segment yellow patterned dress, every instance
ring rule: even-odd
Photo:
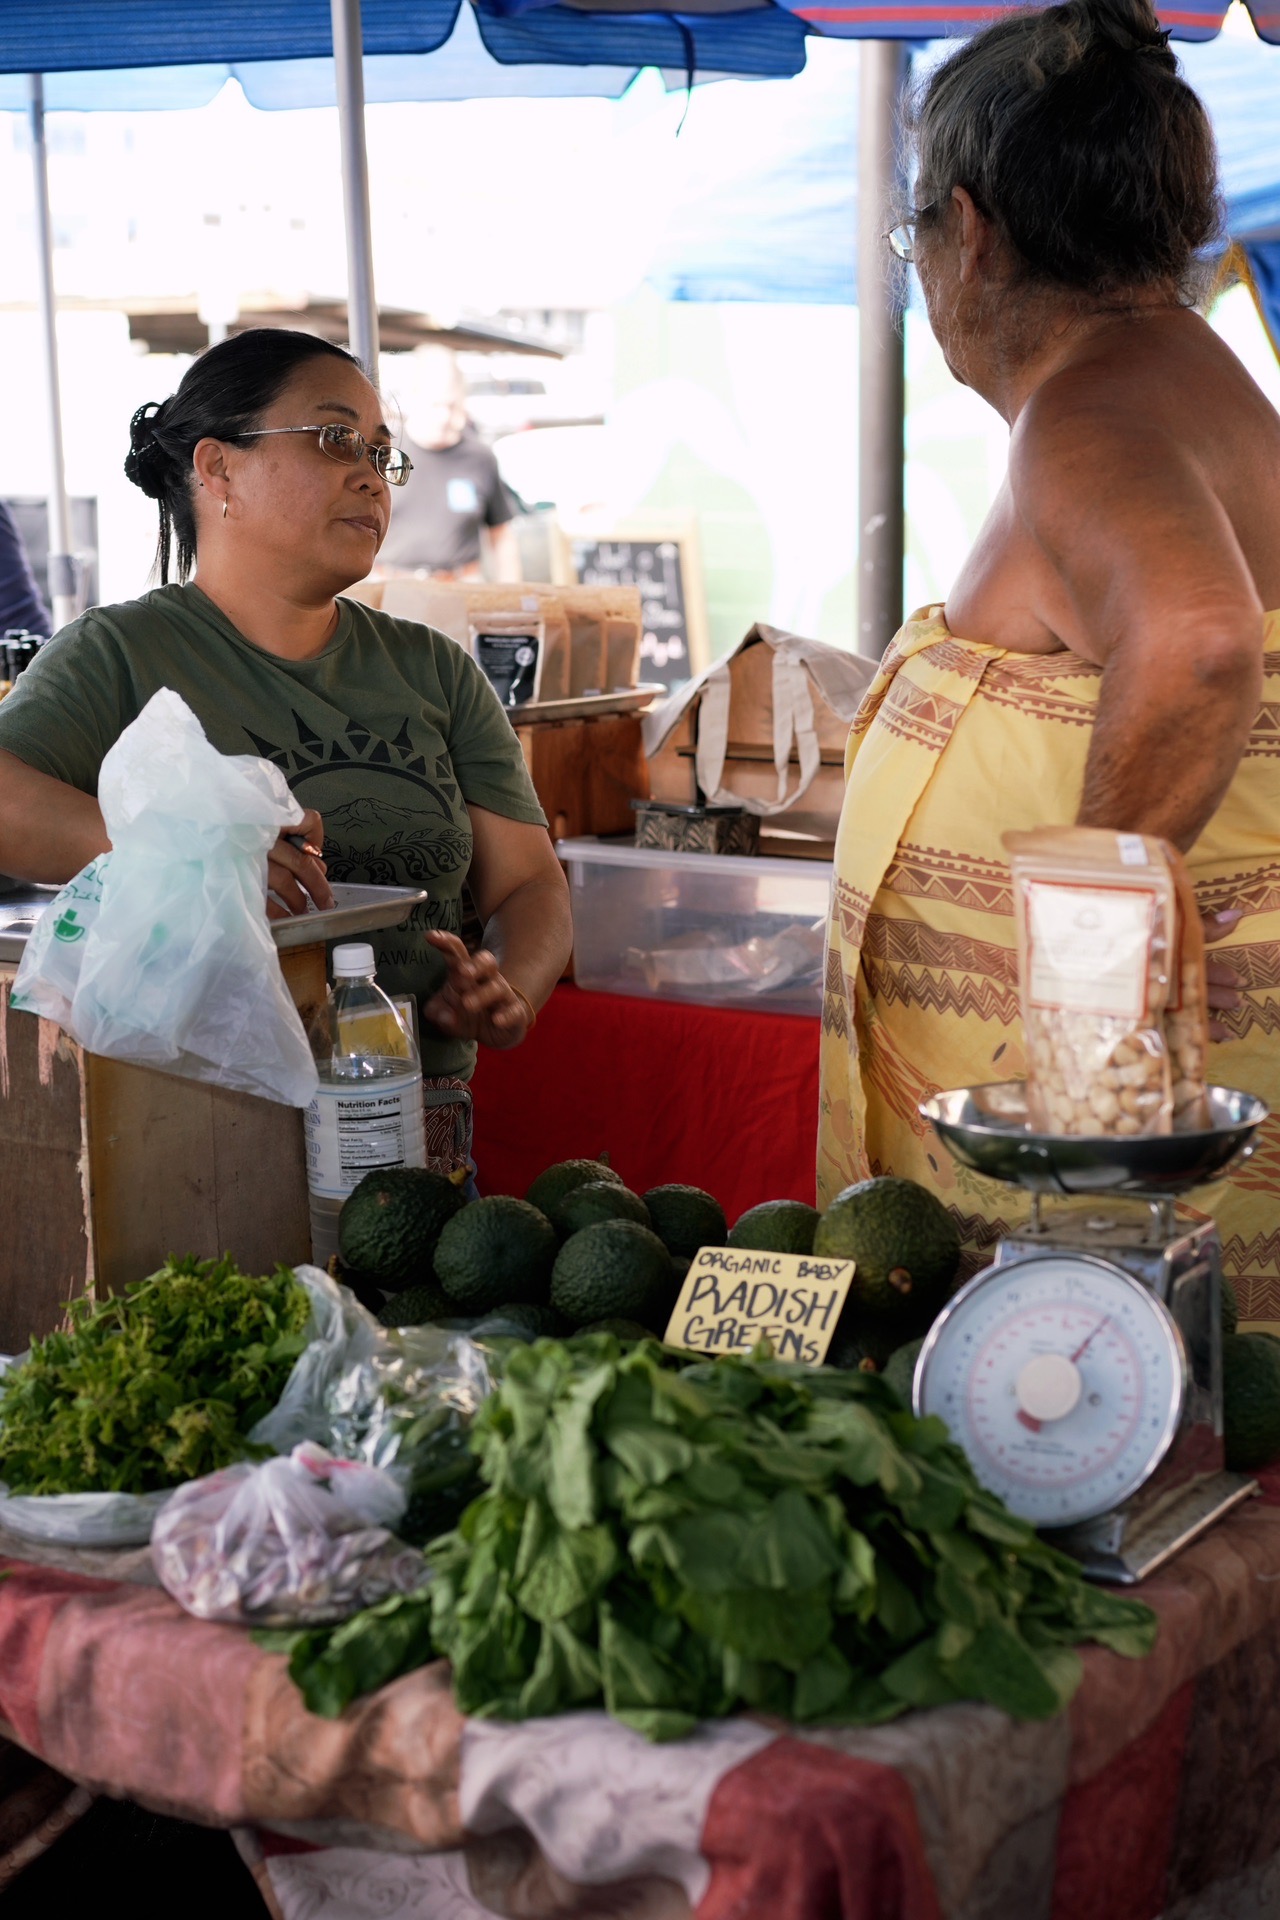
[[[959,639],[949,632],[940,607],[909,619],[887,652],[855,720],[846,755],[846,791],[837,841],[824,1003],[817,1175],[819,1205],[851,1182],[885,1172],[914,1178],[938,1191],[958,1217],[971,1271],[994,1240],[1026,1215],[1022,1194],[972,1174],[952,1161],[917,1114],[918,1103],[939,1089],[1024,1075],[1009,872],[1001,835],[1011,829],[1072,822],[1078,810],[1101,670],[1071,653],[1029,656]],[[1228,1273],[1239,1291],[1242,1320],[1280,1322],[1280,611],[1266,618],[1266,680],[1258,717],[1228,795],[1187,859],[1204,910],[1242,907],[1244,918],[1217,951],[1244,979],[1244,1005],[1225,1019],[1233,1039],[1212,1049],[1211,1078],[1259,1094],[1275,1111],[1256,1153],[1230,1180],[1195,1196],[1220,1223]],[[1188,751],[1194,751],[1195,716],[1187,715]]]

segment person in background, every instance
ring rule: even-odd
[[[17,629],[46,639],[51,634],[52,624],[49,613],[42,601],[17,524],[8,506],[0,500],[0,634]]]
[[[853,723],[838,840],[823,1023],[818,1179],[820,1202],[868,1174],[917,1178],[952,1205],[971,1265],[1025,1216],[1026,1197],[954,1164],[919,1116],[918,1103],[940,1089],[1024,1077],[1006,831],[1069,824],[1164,837],[1182,850],[1215,946],[1209,997],[1224,1033],[1209,1078],[1260,1095],[1273,1109],[1255,1154],[1212,1201],[1243,1317],[1280,1319],[1280,730],[1280,416],[1194,305],[1221,211],[1211,126],[1147,0],[1074,0],[1002,19],[930,72],[915,109],[915,210],[886,238],[901,258],[914,260],[931,325],[953,374],[989,402],[1010,425],[1009,474],[945,603],[914,614],[892,643]]]
[[[518,581],[522,577],[514,528],[515,500],[500,476],[496,458],[468,420],[464,379],[454,353],[440,347],[422,347],[412,353],[402,401],[405,431],[402,440],[414,467],[379,558],[378,574],[415,573],[448,580]]]

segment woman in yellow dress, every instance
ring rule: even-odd
[[[941,1193],[960,1220],[970,1267],[1022,1212],[1022,1196],[957,1167],[917,1115],[918,1102],[938,1089],[1024,1074],[1005,831],[1069,821],[1165,836],[1185,851],[1218,958],[1210,991],[1226,1042],[1213,1050],[1210,1078],[1258,1093],[1280,1113],[1280,610],[1280,535],[1280,417],[1193,305],[1219,215],[1215,154],[1205,109],[1183,80],[1147,0],[1074,0],[1007,20],[969,42],[931,77],[915,111],[916,211],[890,238],[918,270],[931,324],[954,375],[993,404],[1011,426],[1009,474],[947,602],[911,617],[890,648],[853,727],[838,845],[824,1016],[818,1179],[820,1202],[871,1173],[913,1176]],[[1245,1319],[1280,1320],[1280,1121],[1271,1121],[1258,1152],[1212,1200]]]

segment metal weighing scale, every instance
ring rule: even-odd
[[[992,1264],[958,1292],[937,1319],[920,1354],[914,1381],[914,1410],[942,1417],[983,1482],[1099,1580],[1137,1583],[1256,1489],[1252,1479],[1224,1470],[1221,1347],[1221,1244],[1213,1222],[1177,1208],[1177,1196],[1246,1158],[1269,1109],[1252,1095],[1218,1086],[1208,1089],[1211,1126],[1201,1131],[1138,1139],[1049,1136],[1030,1132],[1021,1081],[941,1092],[919,1109],[953,1155],[975,1171],[1032,1193],[1031,1217],[1024,1229],[999,1243]]]

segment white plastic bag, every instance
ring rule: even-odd
[[[266,916],[267,853],[280,832],[304,817],[279,770],[257,757],[222,755],[210,745],[193,713],[174,691],[161,688],[111,747],[100,766],[99,799],[112,848],[65,886],[40,918],[25,949],[11,1004],[54,1020],[89,1051],[305,1107],[319,1083],[300,1017],[285,986]]]
[[[294,1277],[310,1294],[312,1306],[307,1345],[294,1364],[276,1407],[256,1423],[247,1437],[252,1445],[287,1454],[300,1440],[326,1438],[332,1423],[327,1400],[334,1383],[367,1360],[377,1347],[384,1331],[351,1293],[318,1268],[304,1265],[294,1268]],[[159,1514],[174,1494],[172,1488],[139,1495],[113,1492],[36,1495],[11,1494],[0,1481],[0,1526],[29,1539],[70,1547],[119,1548],[146,1545]],[[0,1362],[0,1370],[21,1365],[25,1355]]]
[[[307,1625],[338,1621],[393,1594],[412,1591],[427,1582],[424,1557],[390,1532],[405,1510],[405,1495],[390,1474],[361,1462],[338,1459],[310,1441],[295,1448],[291,1455],[256,1465],[241,1463],[186,1485],[171,1496],[152,1533],[152,1560],[163,1587],[189,1612],[201,1618],[261,1626]]]

